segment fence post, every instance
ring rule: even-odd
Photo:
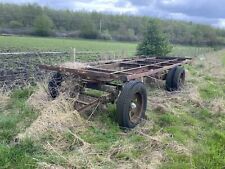
[[[76,48],[73,49],[74,57],[74,62],[76,62]]]

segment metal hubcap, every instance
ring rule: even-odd
[[[141,117],[142,108],[143,109],[142,107],[143,103],[141,95],[138,93],[136,93],[133,98],[130,104],[130,109],[129,114],[130,120],[131,122],[137,124]]]
[[[137,105],[133,102],[131,103],[131,107],[132,111],[134,109],[136,109]]]

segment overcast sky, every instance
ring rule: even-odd
[[[209,24],[218,27],[225,28],[225,0],[164,0],[0,0],[0,2],[21,4],[24,3],[37,3],[43,6],[48,6],[52,8],[59,9],[81,10],[88,11],[94,11],[110,13],[137,15],[153,16],[162,18],[183,20]]]

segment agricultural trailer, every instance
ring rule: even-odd
[[[181,90],[185,81],[185,70],[183,65],[191,63],[191,58],[169,57],[138,57],[134,58],[124,59],[88,63],[88,66],[77,68],[71,68],[60,65],[55,66],[51,65],[38,65],[42,69],[55,72],[48,82],[49,93],[53,99],[60,95],[60,88],[64,80],[69,77],[76,80],[80,87],[78,88],[79,94],[77,98],[74,102],[75,109],[79,112],[84,112],[92,109],[99,105],[99,104],[116,103],[116,112],[117,110],[116,118],[121,128],[133,128],[140,123],[143,118],[144,120],[147,106],[147,93],[143,78],[154,78],[164,80],[166,90],[171,91]],[[92,89],[104,92],[101,96],[97,96],[92,93],[85,92]]]

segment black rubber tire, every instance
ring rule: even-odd
[[[185,80],[185,69],[183,67],[179,66],[176,68],[176,69],[173,80],[174,89],[177,90],[181,90],[183,88]]]
[[[166,90],[169,91],[174,91],[179,90],[183,87],[185,79],[185,71],[183,67],[179,66],[175,67],[169,70],[169,71],[166,77]]]
[[[170,69],[167,74],[166,79],[166,90],[169,91],[173,91],[174,87],[173,86],[173,79],[176,69],[176,67],[175,67],[171,69]]]
[[[60,87],[63,80],[63,78],[61,74],[62,73],[57,72],[53,74],[48,84],[48,88],[50,96],[54,99],[59,96],[59,87]]]
[[[147,105],[147,92],[145,87],[143,83],[139,81],[135,80],[133,81],[127,82],[124,86],[118,98],[117,103],[117,120],[121,128],[126,129],[134,128],[134,127],[138,125],[145,116],[146,109]],[[136,94],[140,96],[141,98],[141,108],[136,122],[135,123],[131,121],[130,116],[131,103],[133,98]]]

